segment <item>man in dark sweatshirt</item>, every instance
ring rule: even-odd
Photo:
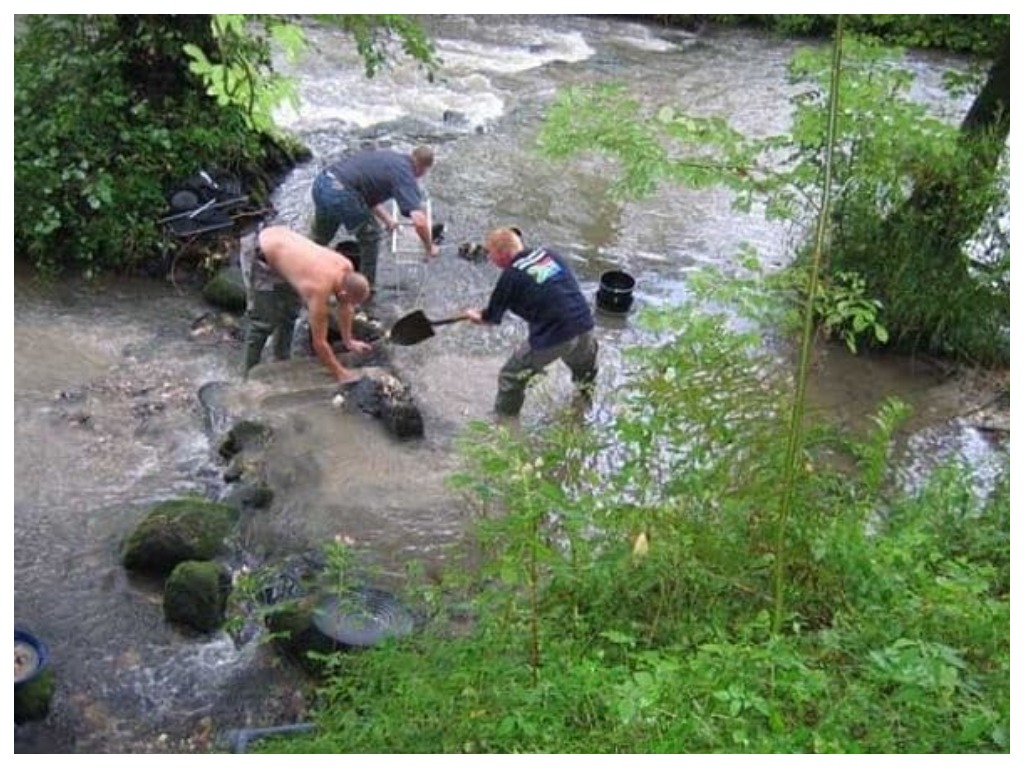
[[[517,416],[522,407],[528,382],[555,360],[560,359],[568,366],[578,391],[588,399],[597,373],[598,346],[594,333],[594,319],[591,309],[566,261],[555,251],[542,247],[527,249],[516,231],[510,228],[497,228],[488,233],[484,245],[491,262],[502,270],[486,309],[466,309],[463,316],[477,324],[499,324],[507,309],[528,322],[528,339],[514,350],[500,371],[495,406],[496,413],[502,416]]]

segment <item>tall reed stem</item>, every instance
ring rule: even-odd
[[[827,240],[831,203],[831,188],[842,60],[842,39],[843,15],[838,15],[836,25],[831,72],[826,143],[826,152],[821,204],[816,225],[814,245],[806,290],[800,355],[787,438],[782,492],[777,523],[773,577],[774,609],[772,625],[773,634],[779,634],[785,610],[783,582],[786,561],[785,552],[785,534],[792,509],[798,459],[803,441],[803,419],[805,407],[806,387],[812,350],[814,323],[814,298],[817,292],[820,271]]]

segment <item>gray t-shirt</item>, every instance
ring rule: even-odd
[[[370,208],[391,199],[395,200],[402,215],[408,217],[412,211],[423,208],[423,197],[414,170],[412,156],[391,150],[371,149],[358,152],[328,166],[327,170],[346,187],[357,191]]]

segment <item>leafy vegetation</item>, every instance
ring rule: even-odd
[[[214,166],[234,170],[263,154],[258,135],[249,131],[238,114],[209,109],[208,101],[198,92],[182,94],[172,110],[139,96],[121,73],[129,58],[114,22],[106,18],[31,16],[15,43],[15,254],[28,259],[46,274],[55,274],[71,265],[88,275],[100,270],[128,269],[151,257],[160,248],[156,219],[167,209],[166,192],[172,184],[195,173],[198,167]]]
[[[239,178],[257,202],[265,200],[278,174],[290,167],[306,150],[274,130],[268,115],[278,100],[294,96],[289,83],[273,72],[270,62],[271,39],[295,54],[302,50],[303,38],[295,24],[279,16],[175,16],[29,15],[20,20],[15,38],[14,95],[15,131],[15,254],[50,276],[69,269],[90,275],[100,271],[129,271],[147,264],[160,251],[162,236],[155,220],[167,210],[167,191],[204,168],[223,170]],[[429,65],[433,51],[414,22],[394,16],[334,16],[334,22],[351,32],[371,74],[387,64],[391,55],[384,45],[392,31],[402,40],[402,50]]]
[[[467,471],[456,480],[476,509],[480,570],[456,569],[422,596],[436,616],[423,633],[363,653],[335,656],[335,674],[322,689],[312,734],[259,744],[266,752],[632,752],[1007,752],[1009,744],[1009,474],[988,498],[975,495],[968,471],[951,464],[919,492],[903,492],[886,473],[890,439],[908,411],[896,402],[881,407],[874,431],[857,437],[817,423],[800,450],[792,513],[783,523],[776,510],[785,475],[790,380],[765,353],[760,338],[735,330],[734,317],[699,304],[642,317],[657,345],[630,350],[630,381],[602,429],[580,429],[570,421],[522,438],[480,423],[466,436]],[[784,622],[773,632],[773,568],[782,563]],[[471,624],[449,620],[453,604],[472,616]]]

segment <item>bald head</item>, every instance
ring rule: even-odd
[[[523,249],[522,240],[513,228],[501,227],[490,230],[485,239],[484,246],[492,263],[501,268],[506,267],[512,261],[513,257]]]
[[[348,273],[343,277],[340,290],[337,295],[338,299],[353,306],[358,306],[367,300],[371,291],[369,283],[365,276],[355,271]]]

